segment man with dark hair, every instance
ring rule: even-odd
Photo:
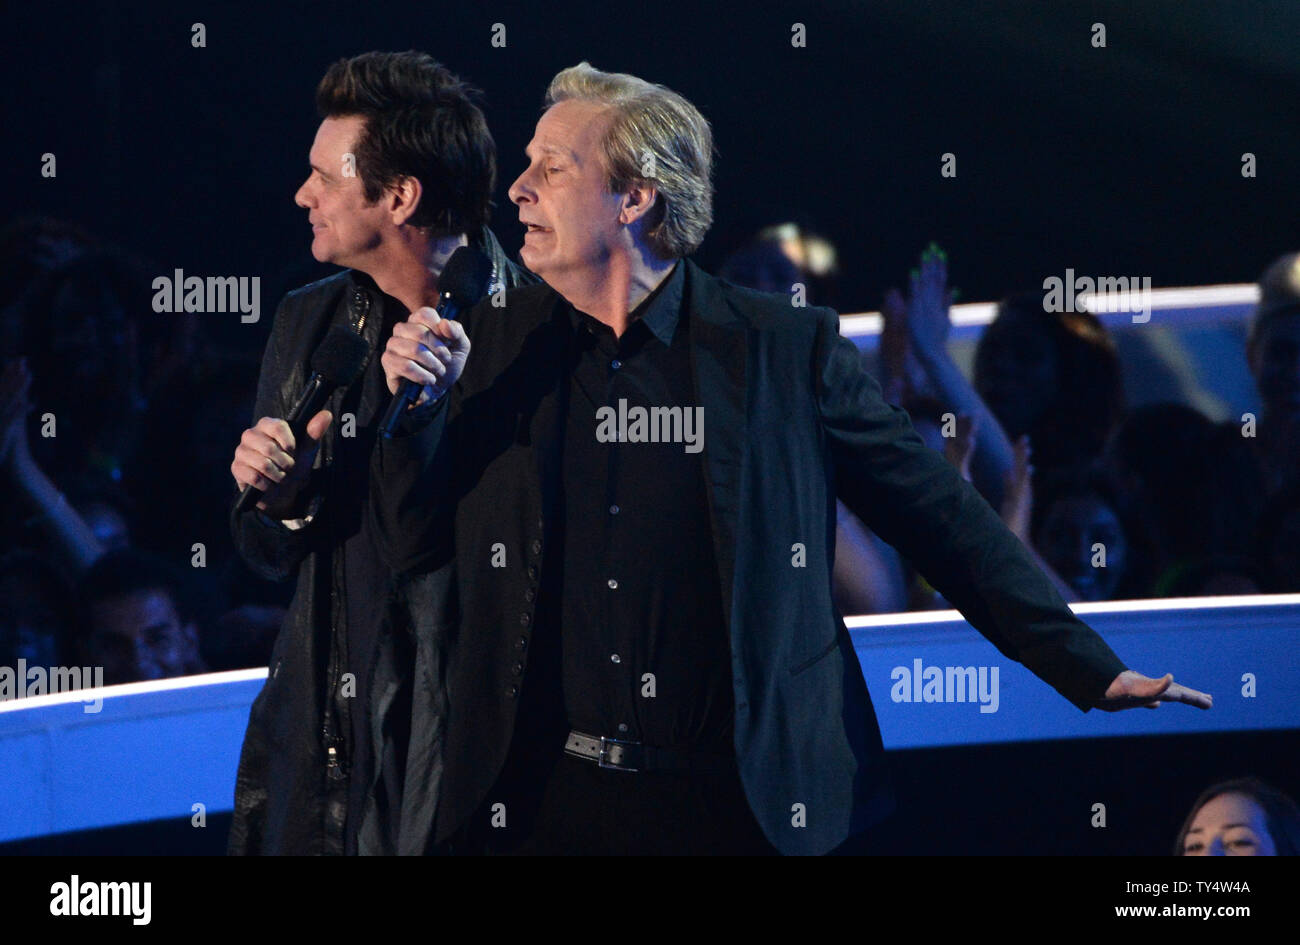
[[[74,660],[104,667],[103,684],[110,685],[188,675],[205,671],[201,658],[193,585],[167,561],[149,553],[133,549],[122,549],[104,554],[79,580],[79,594],[83,615],[81,635],[74,638]]]
[[[378,559],[367,522],[367,462],[389,394],[374,350],[385,342],[394,324],[438,301],[440,273],[456,248],[471,245],[492,261],[488,294],[536,280],[509,260],[487,226],[495,173],[495,146],[471,89],[425,53],[367,53],[334,63],[322,79],[315,98],[322,120],[309,156],[310,174],[295,196],[313,229],[312,256],[346,270],[289,294],[279,307],[265,352],[254,414],[260,420],[242,436],[231,467],[237,485],[263,491],[255,510],[232,512],[232,533],[243,557],[256,572],[273,581],[297,576],[296,592],[272,654],[268,681],[252,708],[238,773],[231,853],[388,853],[423,847],[439,780],[433,753],[444,711],[438,656],[450,571],[434,572],[400,584]],[[297,443],[285,419],[305,384],[313,352],[331,328],[342,326],[360,334],[372,352],[359,379],[337,390],[307,425],[305,441]]]

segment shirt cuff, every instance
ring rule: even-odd
[[[273,525],[281,525],[292,531],[300,530],[312,522],[319,510],[322,500],[322,496],[318,495],[311,500],[306,513],[303,517],[291,519],[276,519],[266,515],[262,510],[256,512],[264,521]]]

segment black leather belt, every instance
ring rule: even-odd
[[[697,749],[671,749],[645,745],[640,742],[592,735],[571,731],[566,741],[565,752],[573,757],[596,762],[599,767],[627,772],[650,771],[669,771],[711,773],[720,773],[728,770],[735,765],[733,756],[716,751],[704,751]]]

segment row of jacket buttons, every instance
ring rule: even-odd
[[[524,663],[522,659],[517,659],[511,667],[512,676],[521,677],[524,669]],[[525,590],[524,597],[526,602],[532,604],[537,598],[537,588],[530,586]],[[539,572],[537,566],[530,563],[527,568],[527,575],[530,581],[537,581]],[[542,548],[542,542],[540,538],[532,541],[529,547],[534,556],[540,555]],[[524,610],[520,615],[520,625],[527,628],[531,623],[531,614]],[[519,685],[510,685],[506,691],[506,696],[512,699],[517,698],[519,693]],[[515,645],[516,650],[523,651],[527,645],[527,635],[521,635]],[[539,518],[536,523],[539,530],[543,529],[544,525],[543,519]]]

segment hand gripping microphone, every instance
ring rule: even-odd
[[[450,256],[439,277],[440,300],[436,310],[443,319],[457,319],[462,312],[472,307],[487,294],[492,268],[491,260],[477,248],[463,245]],[[423,386],[405,377],[381,421],[379,429],[381,435],[387,439],[393,436],[400,418],[409,405],[417,401]]]
[[[316,349],[311,360],[311,375],[299,399],[286,419],[292,431],[296,448],[300,450],[307,437],[306,428],[309,420],[320,411],[336,389],[352,384],[361,373],[369,352],[369,346],[363,337],[343,326],[334,326]],[[242,514],[252,508],[264,494],[262,490],[246,485],[235,507],[236,514]]]

